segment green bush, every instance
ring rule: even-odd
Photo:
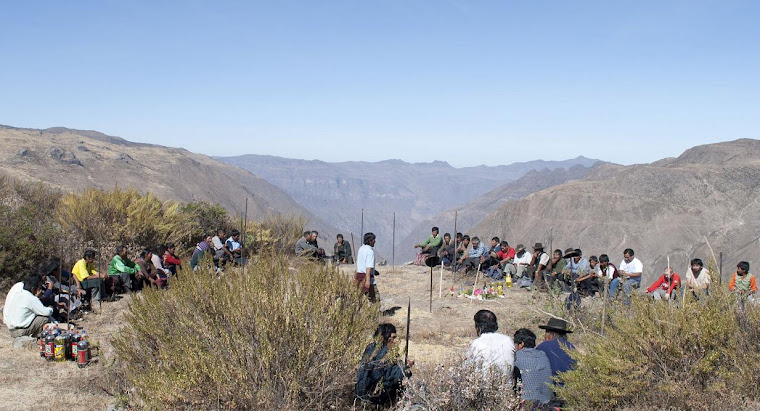
[[[334,269],[308,264],[295,270],[289,268],[285,258],[279,255],[261,258],[247,266],[244,272],[229,270],[220,278],[209,272],[184,270],[168,291],[147,290],[133,302],[126,317],[127,325],[113,341],[120,366],[130,385],[136,389],[136,402],[149,408],[193,408],[276,409],[345,407],[350,401],[358,362],[362,351],[377,323],[378,310],[359,292],[350,278]]]
[[[561,376],[565,384],[560,393],[575,409],[608,409],[614,407],[646,407],[688,409],[708,409],[719,403],[724,408],[739,407],[746,400],[757,401],[760,395],[756,388],[760,381],[760,312],[756,306],[745,306],[723,288],[713,287],[710,297],[700,299],[686,298],[684,306],[679,308],[673,303],[655,303],[643,297],[635,298],[629,307],[614,306],[609,311],[609,320],[603,337],[592,333],[585,335],[585,346],[573,354],[579,362],[576,369]]]

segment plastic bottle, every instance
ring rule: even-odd
[[[54,357],[55,347],[55,331],[49,331],[46,337],[45,342],[45,359],[48,361],[53,361]]]
[[[63,334],[58,334],[54,340],[54,361],[59,362],[65,361],[65,340]]]
[[[73,361],[77,361],[77,358],[78,344],[80,340],[80,335],[75,331],[74,330],[72,336],[71,334],[70,347],[70,355],[69,359]]]
[[[77,364],[79,368],[84,368],[89,364],[90,360],[90,354],[89,343],[87,339],[82,339],[78,342],[77,351]]]
[[[44,328],[40,335],[40,337],[38,341],[39,347],[39,353],[41,358],[45,358],[45,340],[47,336],[49,330],[45,329]]]
[[[508,288],[512,288],[512,279],[510,274],[508,273],[506,273],[505,280],[506,285]]]

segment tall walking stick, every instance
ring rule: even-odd
[[[439,299],[442,298],[442,289],[443,273],[444,265],[442,260],[441,262],[440,267],[440,271],[439,290]]]
[[[454,250],[453,261],[455,276],[455,281],[459,280],[458,279],[458,271],[457,250],[457,211],[455,211],[454,226]]]
[[[430,256],[425,260],[425,264],[430,267],[430,278],[429,301],[429,311],[432,312],[432,304],[433,282],[433,268],[438,265],[440,261],[440,257],[436,256]]]
[[[406,337],[405,356],[404,360],[405,368],[408,368],[409,364],[408,359],[409,348],[410,328],[411,301],[410,297],[409,296],[408,305],[407,319],[406,328]]]
[[[392,271],[395,272],[395,225],[396,221],[395,217],[395,213],[394,211],[393,216],[392,243]]]

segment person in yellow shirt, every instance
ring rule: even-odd
[[[97,271],[94,264],[95,254],[95,250],[89,249],[84,252],[83,258],[76,263],[72,270],[77,287],[86,291],[84,299],[91,308],[91,301],[97,302],[101,300],[101,282],[108,276]]]

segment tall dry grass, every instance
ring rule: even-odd
[[[221,278],[207,271],[183,271],[168,291],[148,290],[132,304],[125,328],[113,341],[125,380],[137,390],[133,401],[148,408],[323,409],[335,406],[342,408],[350,404],[357,363],[370,334],[377,324],[378,307],[370,304],[348,277],[331,268],[315,265],[306,265],[294,270],[289,268],[285,256],[263,256],[242,270],[229,271]]]

